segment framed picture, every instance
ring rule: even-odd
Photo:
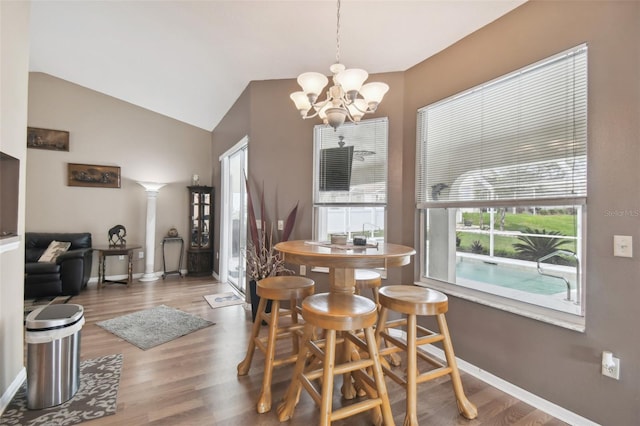
[[[32,148],[59,151],[69,151],[69,132],[67,131],[44,129],[28,127],[27,136],[27,148]]]
[[[106,166],[68,163],[68,186],[94,187],[113,188],[120,188],[121,180],[120,167],[116,166]]]

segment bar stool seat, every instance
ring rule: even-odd
[[[238,376],[243,376],[249,373],[256,346],[265,354],[265,363],[262,388],[256,408],[259,413],[264,413],[270,411],[272,402],[271,387],[273,368],[281,365],[295,363],[299,348],[297,331],[304,326],[297,321],[300,310],[297,301],[314,294],[314,281],[306,277],[294,276],[275,276],[263,279],[257,282],[256,290],[260,300],[244,360],[238,364],[237,369]],[[276,358],[276,344],[278,339],[292,338],[292,349],[290,354]],[[262,320],[268,324],[268,334],[264,336],[259,336]],[[283,309],[279,304],[283,301],[290,301],[290,309]],[[288,315],[291,319],[290,323],[283,325],[280,320]],[[267,302],[272,301],[271,312],[266,312]]]
[[[301,310],[305,323],[302,344],[292,379],[283,403],[277,408],[280,422],[291,420],[300,395],[301,387],[305,389],[320,408],[320,425],[329,425],[333,421],[345,418],[369,410],[374,410],[373,422],[377,425],[393,425],[393,419],[373,329],[377,318],[377,307],[370,299],[354,294],[343,294],[324,293],[310,296],[302,302]],[[355,403],[334,410],[332,405],[334,376],[343,373],[346,381],[352,376],[363,384],[367,397]],[[354,344],[368,353],[368,358],[350,360],[350,344]],[[314,327],[322,328],[325,332],[325,339],[314,340]],[[343,344],[342,359],[336,360],[336,346],[339,342]],[[311,356],[323,363],[320,368],[316,362],[307,363],[307,359]],[[360,330],[364,330],[364,341],[356,335]],[[316,380],[321,380],[321,387],[316,384]],[[372,372],[373,377],[368,373],[367,368]]]
[[[376,337],[378,344],[382,338],[396,345],[380,349],[380,356],[405,350],[407,357],[406,377],[400,375],[383,365],[383,370],[386,375],[406,389],[406,416],[404,422],[405,426],[418,426],[416,410],[417,398],[416,385],[446,375],[450,375],[459,411],[467,419],[477,418],[477,407],[468,400],[464,393],[445,317],[448,307],[448,299],[446,295],[436,290],[410,285],[383,286],[379,291],[379,297],[381,308],[376,329]],[[446,364],[417,349],[420,345],[430,344],[442,341],[446,359]],[[432,331],[417,324],[416,316],[436,316],[439,332]],[[437,367],[437,368],[420,373],[417,367],[417,357]],[[406,326],[406,343],[390,334],[391,330]],[[387,321],[389,309],[407,316],[397,320]]]

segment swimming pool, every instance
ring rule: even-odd
[[[551,295],[559,293],[566,294],[567,288],[565,282],[560,279],[541,275],[533,268],[529,269],[517,268],[504,264],[496,264],[466,259],[464,259],[456,263],[456,277],[464,279],[508,288],[535,294],[546,295]],[[575,276],[572,280],[570,279],[572,289],[575,289]]]

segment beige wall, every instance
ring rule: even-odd
[[[29,12],[29,2],[10,2],[0,1],[0,42],[1,48],[0,67],[0,150],[20,160],[19,210],[18,217],[18,233],[22,235],[24,230],[26,150],[26,136],[29,47],[28,38]],[[0,254],[0,411],[10,400],[13,393],[21,383],[17,379],[23,371],[23,302],[24,247],[22,237],[18,248]]]
[[[640,2],[531,1],[438,54],[402,73],[384,75],[391,87],[377,115],[390,117],[390,172],[389,241],[418,246],[414,196],[416,113],[418,108],[509,72],[583,42],[589,43],[589,173],[586,333],[576,332],[452,297],[448,317],[458,356],[499,377],[582,416],[606,425],[635,426],[640,418],[640,340],[636,329],[640,319],[635,303],[640,297],[640,287],[637,282],[640,258],[626,259],[612,257],[612,238],[613,234],[632,235],[638,242],[638,216],[613,217],[605,212],[614,210],[636,212],[640,209],[640,120]],[[231,110],[213,133],[214,158],[238,141],[249,126],[249,175],[254,182],[265,183],[268,210],[285,209],[298,199],[301,206],[293,238],[309,238],[311,234],[311,193],[312,129],[317,120],[301,121],[286,94],[298,89],[294,80],[252,82],[242,101],[242,105],[250,104],[250,114],[245,107]],[[601,352],[608,349],[621,359],[622,380],[616,381],[600,375]],[[388,283],[412,282],[414,270],[408,266],[400,279],[393,274]],[[322,291],[327,281],[326,274],[312,274]],[[219,170],[214,172],[214,185],[219,186]]]
[[[188,193],[186,188],[195,172],[199,174],[202,185],[211,183],[211,148],[209,132],[43,73],[31,73],[29,79],[29,126],[70,131],[70,149],[68,153],[28,148],[26,219],[26,230],[41,232],[91,232],[94,245],[107,245],[107,230],[118,223],[127,227],[127,243],[137,243],[144,247],[146,219],[146,192],[136,181],[148,181],[169,183],[159,191],[157,202],[155,272],[162,271],[161,241],[170,227],[176,227],[181,235],[186,236],[188,229]],[[91,188],[67,186],[67,163],[73,163],[120,166],[122,179],[121,188]],[[107,260],[107,275],[120,275],[126,273],[126,262],[110,256]],[[134,273],[144,272],[144,260],[136,258]],[[93,277],[97,276],[97,259],[94,254]]]

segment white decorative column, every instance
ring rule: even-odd
[[[160,189],[167,184],[162,183],[145,182],[136,182],[145,188],[147,196],[146,232],[145,241],[145,268],[144,273],[140,280],[145,282],[154,281],[158,279],[154,272],[155,248],[156,209],[156,205],[157,197]]]

